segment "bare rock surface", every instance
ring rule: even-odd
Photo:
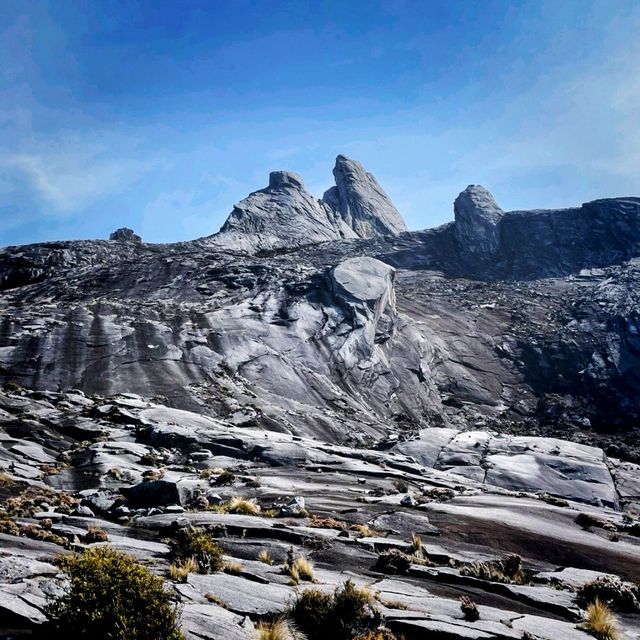
[[[340,154],[337,158],[333,173],[337,185],[323,195],[323,200],[336,209],[342,218],[356,233],[358,237],[367,238],[379,235],[384,236],[392,236],[408,230],[403,219],[387,195],[380,186],[372,174],[368,173],[360,163]]]
[[[457,473],[458,465],[437,470],[434,458],[415,460],[416,440],[409,441],[411,454],[402,453],[402,444],[389,451],[353,448],[287,434],[248,428],[128,395],[111,397],[7,390],[0,392],[0,407],[17,423],[29,420],[29,432],[8,434],[0,443],[0,509],[5,523],[8,496],[22,513],[13,517],[20,534],[0,534],[0,628],[34,634],[46,623],[46,597],[63,588],[55,563],[60,553],[98,543],[85,540],[89,530],[103,529],[107,543],[136,557],[168,579],[172,537],[180,527],[198,526],[211,533],[222,546],[234,571],[207,575],[189,574],[186,583],[171,582],[173,595],[182,605],[182,626],[188,638],[252,638],[257,621],[282,614],[302,590],[313,587],[330,592],[348,579],[371,589],[388,627],[408,637],[422,637],[427,630],[453,637],[521,638],[526,629],[546,640],[589,637],[574,626],[581,616],[574,589],[606,573],[629,580],[640,575],[640,540],[634,532],[634,516],[603,506],[597,498],[588,506],[571,495],[550,504],[534,484],[514,490]],[[609,463],[600,450],[554,440],[513,438],[508,445],[540,452],[558,448],[555,457],[569,466],[595,460]],[[496,582],[471,574],[464,568],[503,558],[506,553],[518,553],[531,577],[522,583]],[[315,583],[292,584],[282,565],[292,553],[313,561]],[[377,559],[390,550],[399,550],[409,558],[409,571],[401,575],[384,573]],[[172,491],[181,484],[191,487],[180,510],[155,488],[161,483]],[[463,618],[458,597],[469,594],[478,605],[481,619],[473,623]],[[112,496],[95,515],[87,515],[77,506],[98,492]],[[228,513],[222,507],[239,495],[256,506],[252,514]],[[470,431],[466,443],[484,441],[489,452],[505,450],[505,442],[495,434],[482,441]],[[620,621],[629,638],[638,638],[639,614],[626,614]],[[586,511],[595,522],[610,522],[609,528],[584,529],[574,520]],[[146,469],[147,500],[140,502],[131,490],[140,486],[140,469]],[[33,460],[30,445],[37,443],[55,462]],[[90,417],[98,428],[88,441],[84,430],[74,427]],[[295,499],[306,508],[293,516],[284,508]],[[29,465],[37,477],[25,483],[21,465]],[[615,526],[620,540],[612,543],[605,534]],[[127,407],[124,415],[104,407]],[[561,495],[566,485],[559,481],[556,494]],[[267,550],[269,563],[257,560]],[[208,501],[213,492],[220,500]]]
[[[218,235],[166,246],[143,243],[129,230],[119,230],[108,240],[46,243],[0,250],[0,632],[32,637],[46,627],[46,598],[64,588],[55,564],[58,553],[106,542],[135,556],[169,581],[172,594],[183,606],[183,627],[188,638],[213,638],[217,627],[229,638],[253,638],[257,621],[278,616],[308,583],[293,584],[283,568],[290,554],[313,560],[316,587],[329,592],[348,579],[371,588],[387,626],[407,637],[585,639],[576,589],[604,575],[632,583],[640,577],[640,448],[636,440],[640,414],[640,198],[613,198],[555,211],[503,212],[485,188],[469,186],[454,203],[454,222],[432,230],[410,233],[382,188],[358,163],[340,155],[334,171],[336,185],[319,200],[306,191],[301,177],[283,170],[271,173],[268,186],[238,203]],[[169,580],[172,542],[179,528],[200,526],[222,544],[228,565],[223,573],[189,576],[185,584]],[[509,553],[519,556],[523,571],[514,577],[494,573]],[[618,616],[626,638],[638,638],[638,611]],[[465,620],[458,599],[464,594],[477,602],[480,619]]]

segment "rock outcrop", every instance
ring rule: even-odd
[[[187,639],[253,640],[257,623],[283,615],[308,584],[330,594],[347,579],[375,590],[376,620],[407,638],[441,637],[505,640],[588,640],[592,637],[579,627],[582,586],[604,580],[627,598],[614,598],[625,610],[618,623],[625,638],[637,640],[640,623],[637,586],[632,582],[640,571],[639,521],[630,508],[640,495],[637,466],[617,467],[613,478],[608,469],[618,464],[597,449],[543,438],[514,438],[489,432],[429,429],[387,451],[333,445],[320,440],[253,428],[176,409],[135,395],[92,396],[77,392],[34,392],[14,388],[0,390],[0,513],[0,637],[55,637],[46,627],[50,599],[66,586],[57,560],[60,555],[104,544],[132,555],[165,580],[181,610],[180,623]],[[193,571],[181,581],[168,567],[177,560],[172,552],[187,527],[203,527],[224,550],[225,570],[204,574]],[[290,556],[310,559],[313,574],[292,580],[285,563]],[[459,598],[471,593],[481,618],[470,620],[462,614]],[[604,506],[618,490],[625,513]]]
[[[365,171],[361,164],[338,155],[334,172],[337,186],[326,192],[322,200],[317,199],[306,191],[301,177],[294,173],[283,171],[271,172],[268,188],[253,193],[236,205],[218,234],[209,237],[207,241],[216,246],[251,252],[284,249],[330,241],[393,235],[407,230],[402,218],[373,176]]]
[[[110,234],[110,241],[142,243],[142,239],[139,235],[135,234],[133,230],[129,228],[124,227],[118,229]]]
[[[361,164],[340,154],[337,158],[333,173],[337,185],[326,191],[322,199],[336,209],[342,218],[356,233],[360,238],[368,238],[378,236],[391,236],[407,231],[404,221],[392,202],[377,182],[373,175],[367,172]]]
[[[504,214],[489,191],[478,185],[469,185],[456,199],[454,203],[455,227],[456,236],[463,252],[469,252],[480,257],[487,257],[493,254],[498,249],[499,241],[499,224]]]
[[[639,198],[606,199],[567,210],[502,213],[488,193],[479,187],[468,188],[456,201],[456,221],[435,230],[360,238],[341,216],[338,188],[332,203],[311,197],[296,174],[274,171],[267,188],[248,197],[232,214],[223,232],[210,239],[170,245],[106,241],[63,242],[8,248],[0,253],[0,379],[43,390],[80,388],[91,393],[135,392],[148,397],[162,395],[174,406],[206,413],[215,411],[239,424],[250,424],[337,441],[370,442],[402,431],[434,426],[461,428],[469,424],[520,434],[539,433],[585,440],[631,460],[640,460],[640,450],[624,433],[640,421],[640,378],[638,296],[640,243]],[[352,162],[338,159],[342,169]]]
[[[208,239],[212,244],[242,251],[264,251],[357,237],[355,231],[347,225],[333,209],[307,192],[300,177],[296,174],[283,171],[277,171],[270,174],[268,187],[253,193],[236,205],[219,232]]]

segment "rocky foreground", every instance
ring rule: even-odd
[[[640,638],[640,606],[632,581],[640,575],[640,520],[636,516],[640,490],[640,467],[607,457],[601,449],[548,438],[501,435],[485,431],[428,430],[380,449],[353,448],[288,434],[258,430],[146,401],[137,396],[90,397],[80,392],[30,392],[13,387],[0,393],[1,541],[0,570],[0,626],[2,637],[30,637],[45,621],[46,598],[62,589],[56,556],[92,545],[108,544],[132,554],[169,581],[170,543],[181,527],[205,527],[225,548],[226,569],[207,575],[192,573],[183,581],[172,581],[172,593],[182,606],[182,625],[188,639],[256,638],[255,624],[282,614],[295,601],[296,593],[312,586],[331,591],[347,579],[370,588],[387,627],[406,638],[578,639],[591,637],[578,627],[582,617],[581,586],[603,579],[620,595],[619,623],[625,638]],[[293,581],[282,567],[291,556],[312,560],[313,579]],[[459,598],[466,595],[478,605],[479,620],[465,620]]]

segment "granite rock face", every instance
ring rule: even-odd
[[[327,192],[321,201],[316,199],[305,190],[302,178],[293,172],[277,171],[270,174],[268,188],[253,193],[236,205],[219,232],[207,239],[212,245],[253,252],[300,246],[344,239],[394,235],[406,230],[403,220],[373,176],[365,171],[361,164],[338,155],[334,172],[337,186]]]
[[[594,444],[632,462],[640,459],[640,450],[630,435],[640,419],[640,320],[638,309],[640,236],[638,198],[599,200],[576,209],[503,213],[485,189],[470,186],[456,201],[454,222],[434,230],[356,238],[359,205],[375,202],[375,185],[357,163],[339,157],[335,174],[342,187],[321,202],[306,192],[300,177],[286,172],[271,173],[269,186],[241,202],[218,236],[170,245],[105,241],[64,242],[7,248],[0,253],[0,379],[33,388],[60,390],[75,388],[106,395],[131,391],[146,397],[162,396],[175,407],[224,416],[236,423],[363,444],[432,426],[458,429],[473,426],[522,435],[552,435]],[[380,220],[388,219],[388,203],[375,208]],[[361,176],[349,187],[347,175]],[[351,206],[345,220],[341,203]]]
[[[162,578],[181,611],[181,626],[187,638],[256,638],[255,626],[263,619],[281,616],[299,593],[310,587],[330,592],[349,579],[376,592],[375,604],[385,625],[409,638],[421,638],[427,632],[445,637],[522,639],[524,630],[541,640],[588,640],[588,634],[575,625],[582,617],[575,589],[597,578],[610,579],[632,591],[640,568],[639,521],[632,505],[640,496],[627,485],[620,504],[605,506],[600,492],[622,489],[618,473],[603,484],[606,471],[619,465],[598,449],[545,438],[513,438],[487,431],[428,430],[387,450],[338,446],[316,439],[239,426],[225,420],[178,410],[133,394],[90,396],[78,391],[62,393],[0,389],[0,522],[0,636],[47,638],[48,598],[65,588],[56,560],[60,554],[105,543],[134,556]],[[180,529],[199,526],[222,546],[227,570],[205,575],[190,573],[184,582],[170,578],[171,549]],[[507,553],[518,554],[525,572],[521,580],[492,581],[481,569],[503,560]],[[290,554],[313,562],[313,581],[294,584],[282,566]],[[640,611],[627,611],[618,623],[625,638],[638,640]],[[401,574],[385,573],[380,561],[391,552],[405,558],[406,570]],[[471,593],[479,611],[480,620],[465,620],[458,597]],[[536,473],[534,460],[551,461],[562,473]],[[238,497],[255,506],[251,515],[232,512]],[[477,471],[488,464],[486,476]]]
[[[211,244],[236,250],[255,251],[297,246],[357,237],[356,232],[343,221],[330,206],[310,195],[305,189],[301,178],[293,173],[281,171],[270,173],[269,187],[253,193],[236,205],[218,234],[209,238]]]
[[[337,210],[342,218],[356,233],[359,237],[366,238],[377,236],[392,236],[408,230],[403,219],[389,198],[377,182],[373,175],[367,172],[361,164],[342,155],[338,155],[333,173],[337,185],[326,192],[322,199]]]

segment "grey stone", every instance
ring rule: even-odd
[[[499,241],[499,224],[504,214],[493,197],[484,187],[477,185],[469,185],[456,199],[454,204],[455,226],[456,236],[464,251],[479,255],[484,257],[493,254],[497,249]]]
[[[398,234],[407,230],[406,226],[400,214],[372,175],[366,171],[360,163],[350,159],[343,155],[339,155],[336,159],[336,163],[333,172],[337,186],[324,194],[323,200],[337,209],[341,217],[356,232],[359,237],[367,238],[379,235],[385,236]]]
[[[135,234],[133,230],[128,228],[120,228],[110,234],[110,241],[127,242],[140,243],[143,241],[139,235]]]

